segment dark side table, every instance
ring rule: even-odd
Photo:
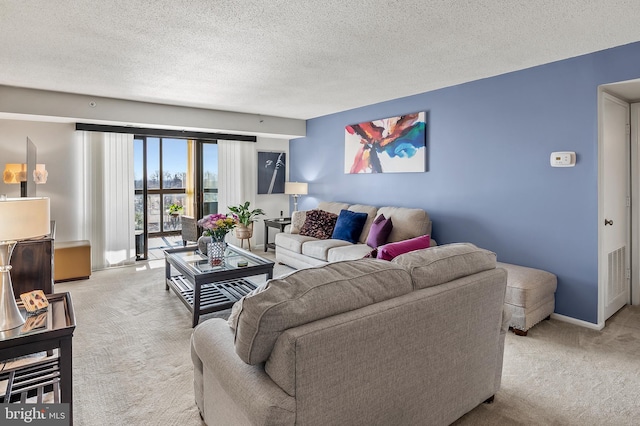
[[[72,301],[69,293],[46,294],[49,303],[49,307],[41,319],[43,326],[29,330],[29,317],[23,326],[8,331],[0,332],[0,362],[6,362],[18,357],[45,352],[51,355],[56,348],[59,356],[46,358],[45,361],[40,361],[0,371],[0,380],[8,380],[9,384],[4,395],[0,395],[0,403],[23,401],[35,392],[39,400],[44,392],[48,392],[52,389],[54,393],[54,402],[69,403],[70,424],[73,425],[72,388],[72,338],[76,324]],[[20,300],[17,305],[24,316],[24,308]]]
[[[287,218],[264,219],[264,224],[265,228],[264,237],[265,241],[264,246],[264,251],[267,252],[269,247],[275,250],[275,243],[269,243],[269,230],[268,232],[269,227],[276,228],[283,232],[285,227],[291,224],[291,218],[289,217]]]

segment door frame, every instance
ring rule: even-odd
[[[631,185],[630,189],[632,202],[630,211],[631,221],[631,305],[640,305],[640,260],[636,254],[640,245],[640,209],[634,207],[634,200],[640,200],[640,103],[630,103],[630,128],[631,170]]]
[[[603,329],[605,325],[605,295],[607,283],[607,266],[608,258],[604,250],[604,228],[603,224],[605,219],[603,202],[604,198],[604,159],[603,155],[604,147],[604,102],[606,98],[625,105],[630,109],[630,104],[625,100],[606,91],[604,87],[598,86],[598,180],[597,184],[598,196],[598,220],[597,224],[598,246],[598,302],[597,329]],[[633,185],[634,179],[637,179],[638,171],[638,161],[633,161],[635,152],[637,155],[637,145],[634,151],[633,136],[630,140],[630,165],[629,186],[630,208],[629,215],[631,223],[627,223],[627,247],[629,247],[630,265],[631,271],[630,290],[632,297],[637,291],[633,284],[638,285],[638,274],[634,272],[634,263],[636,272],[639,266],[638,261],[634,260],[638,237],[633,238],[633,229],[637,229],[638,218],[634,217],[633,202],[636,198],[639,185]]]

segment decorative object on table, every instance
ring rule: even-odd
[[[6,331],[21,326],[25,321],[19,311],[13,291],[10,273],[11,268],[10,261],[13,250],[18,240],[39,237],[50,233],[50,206],[48,198],[7,198],[3,195],[0,199],[0,331]]]
[[[6,184],[21,184],[21,197],[27,195],[22,195],[26,193],[27,175],[27,163],[6,163],[3,175],[3,182]],[[47,182],[48,174],[45,164],[36,164],[35,168],[33,171],[33,181],[37,184],[44,184]]]
[[[285,194],[293,195],[294,201],[294,211],[297,211],[297,200],[300,195],[304,195],[308,194],[308,184],[301,182],[285,182]]]
[[[47,299],[42,290],[35,290],[30,292],[20,294],[20,297],[26,310],[29,314],[45,309],[50,305]]]
[[[47,311],[43,312],[37,313],[27,316],[25,322],[21,328],[21,332],[24,333],[40,328],[46,327]]]
[[[198,249],[203,255],[207,255],[207,246],[211,241],[211,237],[209,236],[204,235],[204,232],[203,235],[199,237],[197,241]]]
[[[224,255],[226,247],[226,242],[224,241],[226,234],[236,227],[239,223],[238,218],[234,215],[227,215],[216,213],[204,217],[198,221],[198,225],[204,228],[203,237],[210,237],[210,243],[208,241],[206,251],[202,254],[207,254],[209,262],[212,266],[222,265],[224,261]],[[198,246],[200,247],[201,244],[199,239]]]
[[[286,168],[286,154],[283,152],[258,152],[258,194],[284,194]]]
[[[257,216],[264,215],[266,214],[261,208],[250,210],[250,201],[247,201],[243,204],[229,207],[229,209],[238,219],[238,224],[235,230],[236,238],[240,239],[243,243],[245,239],[249,241],[249,250],[251,250],[250,241],[253,231],[253,222]]]
[[[426,112],[421,112],[345,126],[345,158],[344,171],[349,174],[366,173],[413,172],[424,172],[426,168]]]

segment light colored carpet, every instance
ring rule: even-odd
[[[78,325],[73,339],[74,359],[74,424],[89,426],[113,424],[140,425],[202,425],[193,397],[193,375],[189,347],[192,330],[189,312],[173,293],[164,290],[164,260],[153,260],[131,267],[95,272],[89,280],[56,284],[56,292],[69,291],[72,296]],[[640,425],[640,406],[637,402],[640,395],[640,307],[626,307],[612,318],[602,333],[553,320],[545,321],[531,329],[527,338],[507,334],[502,385],[493,404],[482,404],[454,424],[461,425]],[[278,276],[290,270],[278,264],[273,275]]]

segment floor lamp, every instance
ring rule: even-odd
[[[300,195],[306,195],[308,192],[308,184],[299,182],[285,182],[285,194],[293,195],[294,201],[294,211],[297,211],[297,200]]]
[[[0,196],[0,331],[6,331],[21,326],[25,321],[18,308],[13,290],[10,273],[11,267],[10,262],[12,253],[18,240],[39,237],[50,233],[50,209],[49,198],[6,198],[6,196]]]

